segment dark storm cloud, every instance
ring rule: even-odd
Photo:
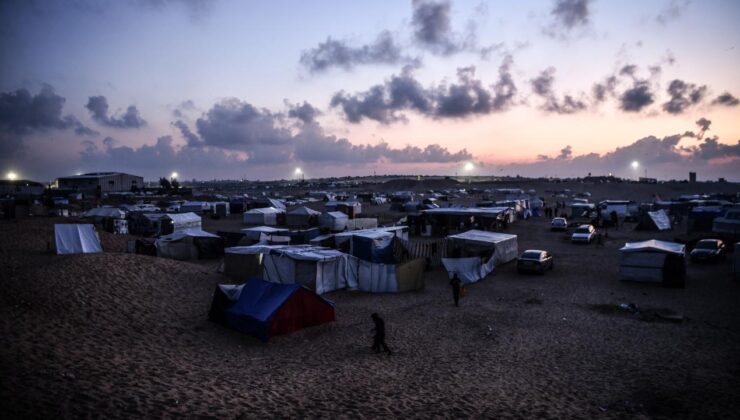
[[[717,97],[712,101],[712,105],[721,105],[731,107],[737,106],[740,102],[735,96],[728,92],[725,92]]]
[[[646,81],[640,81],[636,80],[632,87],[623,92],[619,99],[620,101],[620,109],[626,112],[639,112],[654,102],[654,95],[648,82]]]
[[[85,107],[88,109],[93,119],[98,123],[106,127],[127,129],[132,128],[139,128],[146,125],[146,121],[141,117],[137,108],[133,105],[129,106],[124,114],[119,116],[108,116],[109,105],[105,96],[91,96]]]
[[[408,68],[401,75],[392,77],[381,85],[376,85],[361,93],[350,95],[342,91],[332,96],[331,107],[340,107],[346,120],[353,123],[358,123],[365,119],[374,120],[383,124],[389,124],[407,119],[402,111],[413,111],[430,118],[463,118],[475,115],[483,115],[506,110],[513,104],[517,89],[511,74],[512,59],[508,55],[502,62],[499,68],[499,78],[493,86],[485,87],[483,82],[475,77],[475,67],[458,68],[458,79],[456,83],[438,85],[426,88],[419,83]]]
[[[655,18],[656,21],[661,24],[666,24],[670,21],[678,19],[688,7],[690,3],[690,0],[668,0],[666,5],[663,7]]]
[[[541,161],[564,160],[568,160],[572,158],[573,154],[572,150],[572,146],[568,145],[561,149],[559,153],[556,157],[552,158],[546,155],[542,154],[537,155],[537,159]]]
[[[325,42],[320,43],[317,47],[303,52],[300,58],[300,63],[312,73],[324,72],[332,68],[338,68],[349,70],[358,65],[367,64],[397,64],[403,62],[413,62],[414,60],[403,55],[401,48],[395,41],[389,31],[380,33],[374,43],[357,47],[349,45],[346,41],[335,40],[329,37]]]
[[[706,94],[708,88],[704,85],[700,86],[677,79],[673,79],[670,83],[667,89],[670,98],[662,107],[664,111],[673,114],[678,114],[682,113],[691,106],[700,103]]]
[[[412,25],[414,29],[414,38],[418,44],[434,52],[446,55],[457,52],[460,48],[453,39],[450,18],[450,3],[447,1],[438,2],[421,0],[414,0],[412,3],[413,12],[412,21]]]
[[[577,99],[570,95],[564,95],[562,99],[558,98],[553,89],[555,69],[551,67],[541,72],[539,76],[530,81],[534,93],[546,100],[539,108],[549,113],[567,114],[572,114],[586,109],[587,105],[583,100]]]
[[[740,139],[734,144],[729,144],[719,143],[717,136],[705,139],[702,143],[696,146],[693,146],[683,149],[691,153],[692,158],[700,160],[725,159],[731,159],[740,158]]]
[[[305,101],[299,105],[293,105],[287,104],[289,107],[288,116],[299,120],[306,124],[315,122],[317,116],[321,115],[321,111],[309,103]]]

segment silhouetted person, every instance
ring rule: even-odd
[[[371,317],[375,325],[373,330],[375,334],[373,337],[373,344],[372,349],[377,353],[381,352],[381,347],[390,355],[392,354],[391,350],[390,350],[385,342],[385,325],[383,320],[377,313],[373,313]]]
[[[454,273],[452,278],[450,282],[451,287],[452,285],[452,290],[453,298],[455,306],[459,306],[459,302],[461,286],[461,282],[456,273]]]

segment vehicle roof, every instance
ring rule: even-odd
[[[535,253],[535,252],[539,253],[548,252],[544,250],[533,249],[529,249],[531,250],[526,250],[522,253]]]
[[[707,243],[712,242],[716,243],[719,242],[723,242],[719,239],[702,239],[697,242],[698,243]]]
[[[578,226],[579,230],[581,228],[588,228],[593,226],[590,224],[583,224]]]

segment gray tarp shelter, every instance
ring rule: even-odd
[[[286,213],[286,224],[290,227],[303,227],[316,226],[321,212],[303,206]]]
[[[686,273],[685,245],[681,244],[657,240],[649,240],[641,242],[627,243],[620,250],[620,264],[619,268],[620,280],[657,283],[667,286],[674,286],[683,287]]]
[[[56,254],[63,254],[88,253],[99,253],[103,251],[98,237],[93,224],[54,224]]]
[[[345,213],[337,211],[323,213],[319,218],[320,220],[320,226],[327,228],[334,232],[344,231],[347,226],[349,218]]]
[[[217,244],[221,244],[222,240],[219,236],[199,229],[187,229],[163,236],[156,240],[155,245],[157,249],[157,256],[165,258],[180,260],[188,260],[206,257],[206,253],[210,253],[212,248],[217,248]]]

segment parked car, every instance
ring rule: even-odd
[[[571,242],[576,243],[591,243],[595,239],[596,235],[596,230],[592,225],[588,224],[584,224],[579,226],[574,232],[571,237]]]
[[[519,273],[528,272],[536,272],[541,274],[545,274],[545,271],[553,269],[553,258],[551,254],[543,250],[525,250],[517,261],[517,269]]]
[[[723,241],[718,239],[704,239],[699,241],[691,252],[690,255],[691,260],[696,262],[703,261],[714,261],[724,259],[726,251],[725,245]]]
[[[568,226],[568,224],[566,218],[558,217],[552,219],[551,224],[551,231],[566,231]]]

